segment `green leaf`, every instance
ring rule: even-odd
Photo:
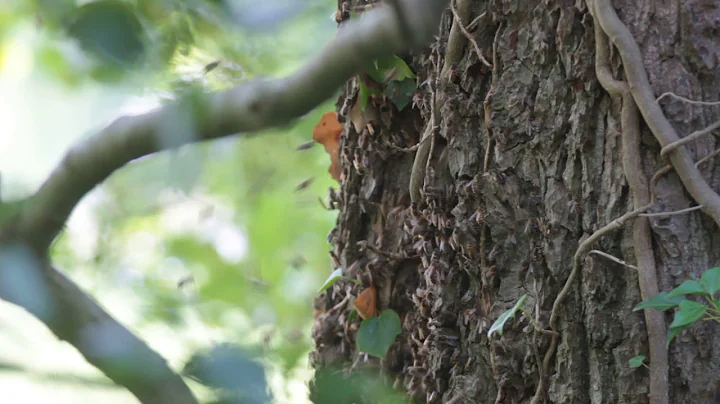
[[[386,83],[392,81],[402,81],[406,79],[414,79],[416,76],[404,60],[395,55],[389,57],[376,60],[369,64],[365,65],[363,71],[373,80],[378,83]]]
[[[670,326],[670,329],[692,324],[703,317],[708,307],[700,303],[689,300],[684,300],[679,304],[680,310],[676,312],[673,321]]]
[[[332,286],[333,284],[343,277],[343,273],[342,268],[338,268],[334,270],[323,284],[320,289],[319,288],[318,294],[322,293]]]
[[[317,293],[319,294],[325,292],[329,288],[336,282],[341,279],[349,280],[359,285],[361,283],[355,279],[343,275],[342,268],[338,268],[334,270],[323,284]]]
[[[644,362],[646,358],[644,355],[639,355],[634,357],[629,360],[629,367],[632,368],[637,368],[643,365]]]
[[[712,298],[712,303],[716,309],[717,308],[720,307],[720,299],[718,299]]]
[[[394,73],[392,78],[385,77],[386,80],[404,81],[406,79],[414,79],[416,76],[411,69],[405,62],[405,61],[397,56],[393,55],[392,63],[393,62],[391,70],[394,69]]]
[[[714,267],[704,272],[701,278],[700,282],[704,287],[708,294],[713,295],[719,291],[720,291],[720,267]]]
[[[401,323],[398,315],[394,310],[386,309],[378,316],[366,319],[362,322],[358,331],[357,340],[357,345],[359,350],[376,357],[384,357],[397,336],[401,331]]]
[[[667,292],[662,292],[642,302],[633,308],[633,311],[638,311],[647,308],[652,308],[660,311],[664,311],[677,306],[683,301],[685,300],[684,296],[677,296],[669,297]]]
[[[669,347],[670,344],[675,337],[683,331],[691,326],[693,324],[686,324],[686,325],[675,327],[671,327],[668,329],[667,338],[667,342],[666,346]]]
[[[368,88],[359,78],[358,83],[359,87],[359,91],[358,95],[361,109],[363,111],[365,111],[367,107],[369,97],[369,93]]]
[[[351,372],[346,372],[334,366],[326,366],[318,369],[314,374],[313,387],[310,393],[310,403],[359,403],[400,404],[408,402],[408,398],[403,391],[395,390],[388,384],[384,382],[378,371],[373,373],[370,369],[358,367]]]
[[[497,319],[490,328],[488,332],[488,338],[493,334],[496,330],[499,335],[502,335],[502,331],[505,324],[509,319],[513,318],[524,302],[528,294],[524,294],[516,303],[512,308],[506,311],[502,314]]]
[[[706,294],[706,292],[702,285],[698,281],[694,280],[686,280],[680,285],[675,288],[668,293],[668,297],[672,297],[677,296],[691,294]]]
[[[366,110],[370,95],[378,95],[381,93],[376,89],[371,87],[364,83],[362,78],[358,77],[358,88],[359,86],[358,100],[360,103],[361,110],[364,111]]]
[[[385,92],[387,96],[395,105],[399,111],[402,111],[410,102],[417,89],[416,79],[406,79],[401,81],[392,81],[387,84]]]
[[[145,52],[145,33],[138,17],[131,6],[125,2],[114,0],[101,0],[88,3],[78,8],[73,20],[68,29],[69,35],[78,40],[84,49],[98,57],[106,63],[125,66],[137,63]]]
[[[264,367],[256,361],[241,347],[233,344],[223,343],[214,346],[205,352],[195,353],[184,367],[183,374],[207,386],[219,389],[224,393],[232,395],[243,402],[252,403],[265,403],[271,400],[267,393],[267,383]]]

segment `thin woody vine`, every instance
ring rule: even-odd
[[[587,5],[594,22],[595,46],[595,73],[602,87],[612,98],[620,102],[620,128],[622,140],[622,160],[624,173],[631,190],[634,209],[600,228],[580,243],[574,255],[572,269],[552,307],[548,329],[541,327],[536,315],[523,307],[528,295],[521,296],[512,307],[500,315],[488,330],[486,335],[502,334],[504,325],[520,312],[529,320],[536,332],[552,339],[541,365],[541,376],[532,403],[537,404],[543,400],[560,336],[558,324],[560,310],[580,271],[584,260],[593,255],[600,255],[637,272],[642,300],[632,311],[644,310],[648,330],[649,360],[643,352],[627,361],[630,368],[646,367],[650,373],[650,396],[653,403],[669,403],[667,347],[678,334],[700,321],[720,321],[720,266],[707,270],[699,280],[688,279],[671,291],[659,292],[648,219],[683,214],[700,209],[720,225],[720,197],[707,183],[699,171],[700,166],[720,154],[720,148],[694,163],[683,146],[720,128],[720,121],[680,138],[668,121],[659,104],[662,99],[672,97],[693,105],[720,106],[720,102],[694,101],[669,92],[655,98],[650,86],[637,43],[628,29],[619,18],[608,0],[588,0]],[[368,107],[369,97],[387,97],[400,110],[406,106],[416,89],[415,76],[402,59],[396,57],[375,62],[355,78],[357,91],[349,111],[341,111],[341,118],[334,112],[326,113],[313,131],[313,140],[324,145],[331,158],[330,175],[342,184],[339,156],[339,144],[344,125],[338,120],[348,117],[358,133],[366,127],[371,131],[375,111]],[[362,318],[356,341],[359,351],[383,358],[401,330],[399,317],[391,308],[378,313],[374,285],[368,285],[354,300],[350,319]],[[655,212],[655,184],[672,169],[679,173],[684,187],[697,202],[697,206],[677,211]],[[592,247],[602,236],[631,224],[636,261],[634,265]],[[662,148],[659,154],[669,162],[655,173],[649,181],[642,174],[640,152],[640,124],[642,118]],[[454,19],[448,44],[452,43],[452,30],[460,33],[471,42],[479,58],[497,75],[496,63],[490,65],[462,22],[464,16],[457,12],[467,10],[467,0],[458,0],[450,5]],[[360,281],[344,275],[342,268],[337,268],[318,291],[322,294],[337,281],[350,281],[362,286]],[[614,46],[622,61],[624,79],[615,78],[610,66],[610,50]],[[448,46],[444,68],[452,65],[461,55],[465,43],[461,43],[459,56]],[[661,311],[677,309],[667,331]],[[419,143],[409,150],[421,155],[428,134],[424,134]],[[493,95],[494,85],[488,92],[486,100]],[[348,295],[336,308],[347,304]],[[497,59],[493,48],[493,63]]]

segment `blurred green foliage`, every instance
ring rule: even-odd
[[[332,270],[325,236],[335,223],[336,213],[325,210],[319,201],[335,183],[326,171],[331,161],[321,146],[298,152],[295,147],[312,139],[312,129],[323,113],[334,108],[330,101],[286,128],[189,146],[134,161],[122,168],[83,202],[93,223],[72,237],[73,226],[55,242],[51,250],[54,261],[113,311],[109,295],[129,296],[127,306],[141,308],[133,323],[124,322],[143,336],[143,330],[159,325],[173,328],[191,355],[216,343],[210,337],[199,342],[187,336],[192,326],[221,331],[226,340],[257,353],[266,370],[292,378],[303,365],[311,345],[310,328],[313,317],[312,298]],[[122,88],[140,96],[153,95],[168,100],[192,86],[206,90],[224,89],[258,75],[276,77],[290,73],[331,39],[336,29],[331,17],[337,2],[329,0],[256,1],[186,0],[11,0],[0,3],[0,68],[6,69],[14,63],[7,51],[16,33],[31,26],[36,35],[31,43],[36,72],[63,84],[68,92],[91,83],[107,89]],[[309,186],[298,191],[297,184],[314,177]]]

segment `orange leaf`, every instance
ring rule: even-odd
[[[355,300],[354,304],[357,311],[360,317],[364,319],[370,318],[378,315],[377,306],[377,294],[376,290],[372,285],[362,291]]]
[[[331,158],[331,165],[328,171],[335,180],[340,181],[341,168],[339,161],[339,145],[340,136],[343,130],[343,126],[338,120],[336,112],[327,112],[322,117],[313,130],[313,140],[318,143],[322,144]]]

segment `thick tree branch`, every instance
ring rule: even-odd
[[[93,364],[115,382],[126,387],[143,403],[197,403],[184,381],[168,367],[164,359],[115,320],[75,284],[46,262],[47,249],[61,230],[70,214],[81,198],[123,165],[137,158],[190,143],[202,141],[284,125],[308,112],[332,96],[336,90],[370,61],[428,43],[436,32],[447,0],[396,0],[394,10],[386,5],[374,8],[358,20],[343,26],[334,40],[315,58],[293,75],[279,80],[255,80],[223,92],[211,94],[196,94],[143,115],[122,117],[91,137],[84,139],[71,148],[38,191],[28,200],[21,203],[19,212],[0,221],[0,252],[27,246],[37,265],[19,268],[0,253],[0,298],[23,307],[42,321],[60,338],[72,344]],[[6,281],[16,275],[37,281],[35,294],[23,293]],[[192,133],[189,137],[179,138],[181,133]],[[403,10],[404,15],[398,15],[395,10]]]
[[[196,400],[182,378],[173,371],[162,357],[108,314],[100,305],[63,274],[21,244],[9,243],[0,246],[0,298],[24,308],[45,324],[58,338],[71,344],[84,356],[87,361],[99,369],[114,382],[125,387],[143,403],[174,404],[196,404]]]
[[[279,80],[255,80],[223,92],[199,96],[166,106],[146,114],[120,118],[95,135],[80,142],[72,148],[33,198],[33,202],[23,212],[18,228],[22,237],[40,251],[46,248],[57,235],[74,207],[85,194],[108,177],[111,173],[131,160],[188,143],[218,138],[235,134],[253,132],[266,128],[284,125],[308,112],[332,96],[336,90],[355,74],[369,61],[407,49],[426,45],[437,31],[441,14],[447,4],[447,0],[396,0],[405,13],[405,26],[412,35],[412,42],[407,43],[398,25],[398,16],[390,6],[379,6],[365,13],[356,21],[351,21],[340,29],[335,39],[315,58],[293,75]],[[178,121],[193,126],[194,138],[178,139],[174,132],[178,130]]]

